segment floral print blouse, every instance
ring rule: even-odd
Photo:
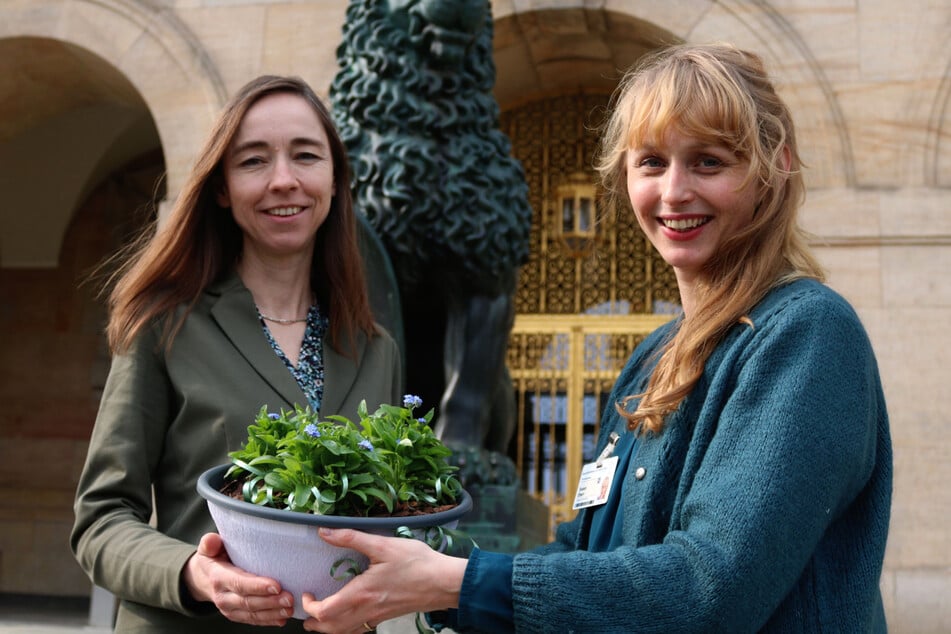
[[[304,393],[312,410],[319,413],[322,400],[324,381],[323,350],[322,346],[323,338],[328,326],[328,320],[320,311],[319,305],[314,303],[308,311],[305,332],[300,352],[297,367],[293,365],[274,339],[259,310],[258,317],[266,337],[272,348],[294,377]]]

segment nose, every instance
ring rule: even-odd
[[[277,157],[274,162],[269,183],[269,187],[273,190],[278,190],[295,189],[298,184],[298,179],[293,167],[288,159],[283,157]]]
[[[694,193],[691,173],[687,167],[675,161],[670,163],[664,174],[662,182],[662,190],[661,195],[663,203],[671,207],[676,207],[684,204],[693,199]]]

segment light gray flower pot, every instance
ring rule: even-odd
[[[295,601],[294,617],[300,619],[308,618],[301,606],[303,592],[310,592],[318,598],[329,596],[341,588],[350,579],[345,571],[351,567],[348,558],[358,570],[364,570],[368,562],[365,556],[355,551],[331,546],[319,538],[318,527],[351,528],[380,535],[393,535],[398,527],[405,526],[412,529],[417,538],[422,538],[429,527],[455,528],[460,518],[472,508],[472,501],[469,493],[463,490],[458,504],[451,509],[432,514],[404,517],[347,517],[309,514],[266,507],[235,499],[220,492],[229,463],[207,470],[198,480],[197,491],[207,501],[210,512],[230,558],[235,565],[251,573],[272,578],[293,594]]]

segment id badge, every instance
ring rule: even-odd
[[[616,455],[596,462],[584,465],[581,475],[573,506],[575,510],[603,504],[607,501],[619,460]]]

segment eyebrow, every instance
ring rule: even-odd
[[[235,154],[249,150],[268,148],[270,144],[262,140],[251,140],[239,144],[233,147],[230,151],[231,154]],[[322,149],[328,149],[327,144],[317,139],[306,137],[296,137],[291,140],[290,146],[315,146]]]
[[[723,143],[698,141],[699,142],[693,142],[685,146],[686,151],[697,152],[712,151],[718,149],[722,149],[729,152],[737,153]],[[663,143],[649,142],[628,146],[628,152],[642,153],[645,152],[660,152],[668,149]]]

